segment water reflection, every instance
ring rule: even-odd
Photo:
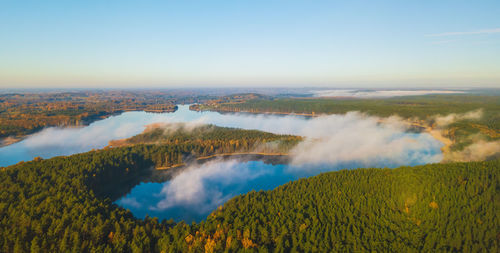
[[[323,172],[345,169],[352,169],[360,167],[358,162],[331,164],[324,164],[320,166],[303,164],[304,165],[279,164],[262,161],[252,161],[236,159],[228,160],[215,160],[200,164],[196,164],[182,169],[168,181],[162,183],[154,182],[144,182],[137,185],[128,193],[119,199],[115,203],[131,211],[136,217],[141,218],[148,216],[163,219],[172,219],[176,222],[183,221],[190,223],[194,221],[198,222],[205,219],[212,212],[231,198],[251,191],[270,190],[293,180],[316,175]],[[381,167],[393,167],[390,162],[386,163],[381,162]]]
[[[227,160],[225,161],[213,161],[188,167],[171,180],[164,183],[142,183],[133,188],[130,193],[115,202],[119,205],[132,211],[136,217],[143,218],[147,215],[157,217],[161,219],[173,219],[177,221],[183,220],[187,222],[200,221],[206,218],[208,214],[234,196],[254,190],[269,190],[299,177],[288,170],[289,165],[281,164],[267,164],[262,161],[245,161]]]
[[[228,127],[236,127],[246,129],[255,129],[282,134],[295,134],[315,138],[321,138],[327,140],[328,147],[313,146],[320,150],[327,150],[333,147],[340,148],[334,154],[340,153],[353,154],[359,146],[375,153],[371,160],[382,154],[376,154],[378,147],[392,148],[393,153],[400,152],[396,162],[402,165],[420,161],[421,163],[436,162],[440,160],[440,148],[442,144],[427,134],[406,134],[404,129],[391,128],[378,126],[375,118],[364,117],[358,114],[334,115],[312,119],[291,115],[286,116],[268,115],[233,114],[222,114],[215,112],[200,112],[190,111],[187,105],[181,105],[175,113],[165,113],[159,114],[143,112],[128,112],[92,123],[88,126],[77,128],[64,128],[50,127],[32,135],[20,142],[0,148],[0,166],[7,166],[23,160],[27,161],[39,156],[43,158],[84,152],[105,147],[110,140],[131,137],[143,131],[146,125],[157,122],[196,122]],[[386,143],[392,144],[395,138],[400,143],[397,149]],[[339,162],[346,161],[350,157],[343,157]],[[339,138],[343,136],[351,136],[351,139]],[[364,164],[376,167],[377,163]],[[379,143],[370,142],[366,140],[378,140]],[[360,160],[359,157],[354,157],[350,160]],[[376,134],[382,138],[374,138]],[[364,134],[368,134],[365,138]]]
[[[393,120],[387,124],[379,124],[380,119],[356,113],[349,113],[345,115],[331,115],[311,119],[300,116],[257,115],[245,114],[222,114],[214,112],[191,112],[186,104],[173,113],[164,113],[128,112],[92,123],[88,126],[79,128],[48,128],[30,136],[21,142],[0,148],[0,166],[7,166],[23,160],[30,160],[37,156],[45,158],[62,155],[68,155],[105,147],[110,140],[125,138],[141,133],[148,124],[159,122],[192,122],[247,129],[254,129],[281,134],[293,134],[309,137],[292,151],[290,164],[270,164],[259,161],[213,161],[184,168],[169,181],[162,183],[151,182],[138,184],[125,196],[114,202],[130,210],[138,217],[143,217],[147,214],[164,219],[184,220],[188,222],[202,220],[213,210],[232,197],[253,190],[269,190],[292,180],[342,168],[373,167],[396,167],[402,165],[414,165],[441,161],[441,143],[425,133],[408,133],[398,120]]]

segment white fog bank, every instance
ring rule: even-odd
[[[105,147],[109,141],[133,136],[143,131],[146,125],[154,123],[166,123],[191,122],[195,125],[202,124],[213,124],[218,126],[260,130],[280,134],[289,134],[305,136],[307,140],[294,150],[294,163],[305,163],[342,162],[354,160],[359,160],[368,166],[377,166],[379,161],[385,161],[390,164],[397,165],[409,165],[417,161],[421,164],[440,161],[440,142],[425,134],[415,134],[407,133],[403,124],[396,118],[392,118],[385,123],[378,123],[380,118],[369,116],[359,113],[351,112],[344,115],[326,115],[310,119],[301,116],[289,115],[285,116],[271,115],[235,114],[222,114],[214,112],[199,112],[189,111],[188,106],[179,106],[179,110],[174,113],[157,114],[142,112],[128,112],[99,121],[95,122],[88,126],[77,128],[48,128],[30,136],[23,141],[4,147],[0,148],[0,166],[5,166],[16,163],[22,160],[30,160],[37,156],[47,158],[59,155],[68,155]]]
[[[337,89],[335,90],[312,90],[311,93],[316,97],[341,97],[364,98],[382,98],[404,96],[416,96],[420,95],[441,94],[454,94],[465,93],[464,91],[456,90],[367,90],[345,89]]]
[[[293,165],[306,164],[333,164],[355,162],[361,165],[372,167],[376,167],[388,165],[409,165],[425,163],[433,163],[441,161],[442,157],[440,150],[442,144],[427,133],[408,133],[406,126],[399,118],[393,117],[385,120],[355,112],[351,112],[344,115],[336,115],[322,116],[311,120],[307,128],[303,129],[302,135],[308,137],[295,148],[291,152]]]

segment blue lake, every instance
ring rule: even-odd
[[[164,219],[183,220],[189,223],[193,221],[200,221],[206,218],[211,212],[234,196],[254,190],[269,190],[298,178],[298,175],[288,171],[288,165],[277,165],[267,164],[261,161],[250,161],[244,162],[228,160],[209,163],[188,168],[179,175],[171,180],[163,183],[142,183],[133,188],[130,193],[115,202],[119,205],[130,210],[137,217],[143,218],[147,215]]]
[[[319,174],[323,172],[334,171],[342,169],[352,169],[361,167],[357,162],[332,165],[310,165],[272,164],[261,161],[243,161],[234,159],[232,160],[220,160],[212,161],[202,164],[192,165],[183,169],[175,176],[171,180],[161,183],[144,182],[137,185],[127,194],[114,202],[120,206],[130,210],[136,217],[143,218],[147,216],[162,219],[172,219],[177,222],[182,221],[189,223],[202,221],[211,213],[231,198],[251,191],[270,190],[294,180]],[[386,166],[379,166],[392,168],[391,163]]]
[[[8,146],[0,147],[0,166],[6,166],[14,164],[20,161],[29,161],[38,156],[47,158],[84,152],[105,147],[110,140],[126,138],[136,135],[142,132],[148,124],[159,122],[193,122],[211,124],[228,127],[235,127],[247,129],[255,129],[277,133],[298,133],[302,125],[307,122],[307,118],[298,116],[283,117],[277,116],[258,116],[246,114],[222,114],[215,112],[198,112],[189,110],[189,105],[179,105],[179,109],[173,113],[150,113],[141,111],[127,112],[94,122],[87,126],[79,127],[50,127],[29,136],[22,141]],[[276,128],[276,118],[286,124]]]
[[[318,174],[322,172],[363,167],[395,167],[403,165],[413,165],[439,162],[442,158],[441,150],[442,144],[427,133],[409,133],[405,125],[397,120],[391,120],[382,124],[383,119],[368,116],[355,112],[344,115],[327,115],[315,118],[290,115],[285,116],[242,114],[222,114],[215,112],[200,112],[190,111],[187,105],[181,105],[175,113],[164,113],[128,112],[97,121],[85,127],[61,128],[51,127],[34,134],[17,143],[0,148],[0,166],[7,166],[39,156],[43,158],[79,153],[107,146],[109,141],[133,136],[142,132],[148,124],[161,122],[166,123],[213,124],[219,126],[260,130],[280,134],[291,134],[303,136],[307,139],[291,151],[291,163],[278,165],[267,164],[261,161],[218,160],[196,165],[191,165],[181,170],[169,181],[162,183],[142,183],[134,187],[131,192],[114,202],[132,211],[136,217],[144,218],[146,214],[164,219],[184,220],[188,222],[202,220],[211,212],[232,197],[253,190],[269,190],[292,180]]]
[[[319,139],[333,136],[338,138],[330,140],[339,144],[329,147],[333,149],[340,148],[336,153],[348,153],[365,148],[370,150],[362,151],[370,153],[374,148],[379,149],[389,142],[405,139],[409,140],[405,144],[397,146],[388,146],[386,151],[395,152],[403,152],[404,156],[397,159],[396,163],[403,165],[413,164],[416,160],[421,163],[440,162],[440,157],[430,157],[426,154],[439,155],[441,143],[425,133],[418,134],[408,133],[403,130],[377,126],[376,119],[366,119],[361,115],[332,115],[312,119],[300,116],[288,115],[289,116],[238,114],[222,114],[215,112],[202,112],[190,111],[187,105],[180,105],[178,110],[173,113],[167,113],[127,112],[94,122],[88,126],[63,128],[51,127],[29,136],[20,142],[0,148],[0,166],[6,166],[14,164],[20,161],[28,161],[38,156],[47,158],[84,152],[105,147],[112,140],[131,137],[142,132],[148,124],[159,122],[173,123],[178,122],[185,122],[211,124],[219,126],[260,130],[280,134],[294,134]],[[372,143],[372,139],[380,141],[380,143]],[[360,160],[356,156],[349,160]],[[373,139],[377,135],[381,139]],[[349,140],[342,139],[343,135]]]

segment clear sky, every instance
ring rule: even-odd
[[[132,87],[283,86],[378,87],[416,88],[421,87],[500,87],[500,1],[461,0],[397,1],[292,1],[253,0],[203,1],[131,1],[119,0],[44,1],[2,0],[0,4],[0,88],[31,87]]]

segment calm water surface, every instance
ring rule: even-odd
[[[319,170],[317,166],[299,166],[287,164],[270,164],[260,161],[219,160],[191,166],[183,170],[171,180],[163,183],[141,183],[133,188],[129,193],[119,199],[115,203],[129,210],[138,218],[143,218],[147,216],[161,219],[172,219],[177,222],[182,221],[189,223],[194,221],[198,222],[205,219],[208,215],[233,197],[254,190],[271,190],[290,181],[305,177],[317,175],[322,172],[358,168],[359,164],[355,162],[321,166]]]
[[[304,124],[307,120],[306,118],[297,116],[288,118],[286,125],[295,123],[295,126],[290,128],[283,126],[275,129],[273,120],[281,117],[277,116],[259,117],[262,120],[256,121],[255,116],[246,114],[222,114],[215,112],[202,112],[190,111],[188,105],[180,105],[178,110],[173,113],[149,113],[141,111],[131,112],[127,112],[101,120],[94,122],[88,126],[63,128],[53,127],[47,128],[30,136],[23,141],[7,146],[0,148],[0,166],[6,166],[14,164],[20,161],[28,161],[38,156],[44,158],[48,158],[56,156],[67,155],[84,152],[105,147],[111,139],[112,140],[131,137],[142,132],[148,124],[159,122],[195,122],[211,124],[228,127],[235,127],[247,129],[256,129],[278,133],[297,133],[300,126]]]
[[[130,210],[137,217],[143,218],[147,215],[164,219],[173,219],[177,221],[183,220],[189,223],[193,221],[200,221],[204,219],[215,209],[234,196],[254,190],[269,190],[298,178],[298,175],[288,171],[288,165],[277,165],[267,164],[261,161],[251,161],[243,162],[230,160],[226,161],[211,162],[198,166],[189,168],[173,179],[163,183],[142,183],[133,188],[131,192],[114,203]]]
[[[38,156],[47,158],[84,152],[105,147],[109,141],[133,136],[142,132],[148,124],[159,122],[195,122],[227,127],[234,127],[246,129],[254,129],[281,134],[292,134],[318,138],[337,134],[350,128],[365,124],[366,122],[359,123],[340,115],[333,115],[326,119],[311,119],[299,116],[256,115],[244,114],[222,114],[215,112],[200,112],[190,111],[187,105],[180,105],[178,110],[173,113],[126,112],[122,114],[94,122],[88,126],[64,128],[50,127],[32,135],[20,142],[0,148],[0,166],[6,166],[14,164],[20,161],[28,161]],[[406,133],[402,131],[396,132],[391,130],[389,134],[382,132],[386,140],[408,138],[417,143],[421,143],[421,146],[415,145],[409,146],[408,150],[404,150],[407,158],[399,159],[398,163],[402,165],[411,164],[417,161],[423,163],[440,161],[436,158],[427,159],[417,156],[423,154],[440,154],[441,143],[425,133],[421,134]],[[355,128],[351,137],[353,145],[359,145],[356,141],[356,137],[366,132],[367,128],[360,128],[357,133]],[[370,127],[368,131],[375,130],[379,132],[384,129]],[[409,157],[409,153],[414,153],[418,155]],[[367,139],[357,140],[364,143]]]
[[[281,134],[292,134],[304,136],[321,141],[305,147],[306,157],[296,157],[300,163],[272,165],[259,161],[216,160],[199,165],[189,166],[181,171],[169,181],[162,183],[142,183],[136,186],[125,196],[115,201],[118,205],[131,210],[136,217],[142,218],[147,215],[165,219],[184,220],[188,222],[204,220],[208,214],[234,196],[254,190],[269,190],[292,180],[317,174],[323,172],[346,168],[369,167],[395,167],[403,165],[414,165],[440,161],[442,157],[440,149],[443,144],[424,133],[408,133],[397,125],[388,127],[377,125],[377,120],[356,114],[340,115],[331,115],[326,117],[311,119],[300,116],[255,115],[247,114],[222,114],[215,112],[200,112],[190,111],[187,105],[181,105],[176,112],[159,114],[143,112],[128,112],[92,123],[88,126],[76,128],[47,128],[26,138],[20,142],[0,148],[0,166],[7,166],[39,156],[47,158],[84,152],[105,147],[111,140],[131,137],[142,132],[148,124],[159,122],[192,122],[247,129],[254,129]],[[316,156],[313,160],[307,159]]]

